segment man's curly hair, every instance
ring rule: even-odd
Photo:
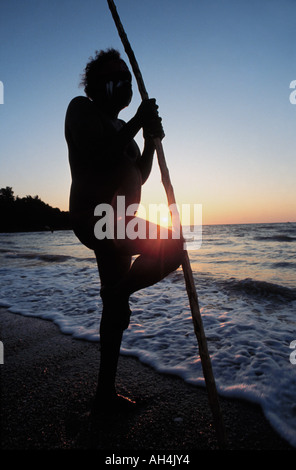
[[[112,48],[105,50],[95,51],[95,58],[91,57],[84,70],[84,74],[82,75],[82,79],[80,85],[84,86],[84,90],[86,94],[89,98],[93,99],[97,89],[101,71],[102,66],[106,64],[107,62],[115,60],[121,60],[120,52]]]

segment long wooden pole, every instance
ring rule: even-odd
[[[218,441],[220,447],[225,449],[226,443],[226,437],[222,414],[221,410],[210,358],[199,307],[197,294],[195,286],[191,267],[187,250],[184,250],[184,258],[182,264],[186,287],[189,300],[194,328],[198,343],[202,367],[208,394],[209,403],[211,407]],[[107,0],[109,7],[120,37],[134,73],[142,100],[149,98],[137,61],[122,24],[113,0]],[[174,191],[171,182],[168,167],[167,167],[162,143],[160,138],[155,138],[154,141],[163,184],[165,189],[168,201],[168,205],[176,205]],[[180,225],[180,233],[183,238],[182,229]]]

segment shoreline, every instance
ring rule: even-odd
[[[14,314],[1,307],[1,340],[4,346],[4,364],[0,366],[1,382],[1,450],[95,450],[110,455],[130,451],[129,454],[143,452],[164,452],[195,453],[199,451],[216,451],[218,447],[206,390],[186,383],[179,377],[161,374],[135,358],[121,355],[119,361],[117,380],[118,393],[140,402],[138,409],[131,414],[114,416],[108,421],[91,423],[89,413],[96,386],[99,363],[99,343],[76,339],[61,333],[54,323],[46,320]],[[227,450],[295,450],[273,430],[258,405],[236,399],[219,398],[227,434]]]

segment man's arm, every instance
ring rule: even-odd
[[[144,184],[148,178],[151,172],[153,160],[153,157],[155,149],[154,138],[158,138],[163,139],[165,134],[162,125],[162,119],[158,116],[156,103],[155,102],[156,109],[156,113],[154,116],[154,118],[147,122],[143,127],[143,134],[145,142],[144,147],[141,158],[138,163],[142,176],[142,184]]]
[[[147,136],[143,138],[145,139],[144,147],[141,158],[139,159],[138,164],[142,177],[142,184],[144,184],[148,178],[151,172],[155,147],[153,139],[151,136]]]
[[[106,132],[107,126],[103,127],[103,120],[94,103],[85,97],[77,97],[72,100],[67,110],[65,124],[65,133],[67,142],[72,146],[74,146],[80,151],[84,158],[93,162],[97,162],[98,155],[104,154],[109,164],[112,164],[113,158],[118,159],[122,159],[122,155],[124,150],[141,128],[142,124],[137,114],[128,123],[124,123],[122,127],[116,132],[114,128],[112,132]],[[109,126],[111,131],[111,123]]]
[[[89,158],[95,162],[103,147],[105,156],[108,156],[108,162],[112,163],[113,158],[122,158],[122,153],[143,126],[145,138],[145,143],[140,165],[143,181],[146,181],[150,173],[152,165],[154,146],[152,135],[159,135],[163,132],[160,119],[157,113],[157,107],[153,99],[142,102],[136,114],[116,132],[116,137],[104,133],[101,120],[93,103],[84,97],[78,97],[73,99],[68,108],[66,116],[65,129],[66,138],[68,142],[73,144]]]
[[[88,98],[80,96],[73,99],[70,103],[67,110],[65,121],[65,136],[68,143],[73,148],[75,147],[84,157],[95,158],[98,153],[101,149],[101,142],[103,135],[103,129],[101,120],[95,111],[93,103]]]
[[[113,149],[121,151],[125,149],[125,148],[134,138],[142,127],[144,134],[150,142],[147,145],[148,154],[150,155],[152,143],[148,136],[159,136],[163,137],[163,130],[161,124],[161,119],[158,115],[157,106],[155,99],[147,99],[142,102],[133,118],[132,118],[118,131],[116,139],[112,144]]]

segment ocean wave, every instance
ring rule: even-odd
[[[296,267],[296,262],[289,262],[281,261],[283,262],[278,262],[272,263],[271,267],[276,269],[281,268],[295,269]]]
[[[81,262],[96,262],[95,257],[77,257],[69,255],[57,254],[42,253],[34,252],[21,252],[8,250],[0,248],[0,252],[4,258],[13,259],[22,259],[35,260],[43,262],[54,263],[58,263],[67,261],[71,260]]]
[[[256,280],[249,278],[242,280],[238,280],[234,278],[229,279],[221,282],[223,285],[223,287],[230,291],[240,291],[254,296],[267,297],[277,297],[278,300],[292,301],[296,301],[296,289],[291,288],[268,282],[264,281]]]
[[[268,241],[285,242],[292,242],[296,241],[296,237],[294,237],[286,235],[276,235],[272,236],[256,236],[255,235],[254,240],[259,241]]]
[[[7,251],[5,254],[6,259],[7,258],[13,258],[34,260],[34,259],[42,261],[51,262],[63,262],[68,260],[72,257],[67,255],[47,254],[29,253],[15,252],[11,252]],[[3,254],[3,252],[5,250],[1,250]]]

